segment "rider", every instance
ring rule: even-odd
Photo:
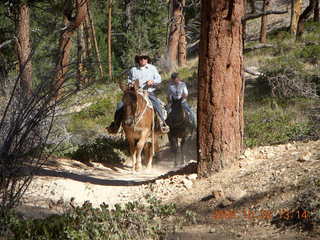
[[[156,89],[155,87],[161,83],[161,77],[157,69],[154,65],[150,64],[150,60],[149,56],[145,55],[136,55],[135,60],[137,66],[131,68],[128,74],[128,83],[131,83],[135,81],[139,81],[139,87],[143,89],[148,91],[148,95],[154,109],[157,113],[160,119],[160,123],[161,133],[165,133],[169,132],[169,127],[166,125],[161,106],[159,99],[156,96],[154,92]],[[123,104],[124,103],[120,102],[117,107],[114,120],[111,124],[107,129],[109,133],[117,133],[120,127],[123,113]]]
[[[170,106],[173,98],[174,99],[178,100],[182,98],[183,98],[182,102],[181,103],[183,107],[188,114],[190,120],[193,126],[196,127],[196,120],[194,112],[192,110],[188,104],[186,100],[188,95],[188,92],[186,84],[182,81],[181,80],[178,73],[175,72],[171,74],[171,81],[169,82],[167,94],[167,99]]]

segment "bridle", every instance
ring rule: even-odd
[[[134,129],[135,129],[137,125],[141,120],[146,112],[147,109],[149,108],[153,110],[153,106],[152,105],[147,98],[148,98],[148,94],[147,96],[144,89],[143,91],[140,87],[140,89],[136,90],[137,100],[138,102],[138,95],[140,95],[144,101],[145,102],[145,106],[140,110],[138,103],[137,106],[134,116],[133,120],[133,124],[132,124]]]

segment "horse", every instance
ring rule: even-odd
[[[124,131],[129,144],[130,155],[132,159],[133,172],[141,170],[142,166],[142,159],[141,155],[143,150],[146,160],[146,164],[148,169],[152,169],[152,161],[154,153],[156,149],[157,145],[156,138],[157,140],[157,134],[154,130],[154,120],[155,114],[152,105],[149,101],[147,91],[140,90],[137,82],[133,83],[135,84],[125,87],[121,83],[120,87],[124,93],[122,100],[124,105],[124,109],[122,123],[122,127]]]
[[[190,121],[188,115],[188,114],[185,110],[182,105],[183,98],[179,98],[181,99],[172,99],[171,110],[166,121],[166,122],[170,128],[168,135],[171,150],[175,155],[175,166],[179,165],[178,164],[177,158],[179,146],[179,139],[180,141],[180,151],[181,161],[184,165],[185,163],[184,150],[184,145],[186,141],[187,137],[192,137],[194,129],[194,127]]]

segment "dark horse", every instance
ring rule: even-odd
[[[150,169],[152,166],[152,161],[154,153],[157,147],[157,132],[154,131],[154,111],[151,104],[148,100],[148,93],[139,89],[137,82],[136,84],[127,87],[127,86],[120,85],[120,87],[124,93],[122,100],[124,104],[124,110],[122,124],[125,134],[129,144],[131,158],[132,158],[133,171],[138,171],[142,168],[142,164],[141,155],[143,150],[146,158],[147,166]]]
[[[181,161],[184,165],[185,161],[184,152],[184,145],[187,138],[192,136],[194,130],[195,130],[192,124],[189,119],[188,114],[185,110],[182,105],[182,102],[183,98],[182,98],[178,100],[172,99],[171,112],[170,112],[166,121],[169,127],[170,127],[170,131],[168,134],[171,150],[171,151],[175,153],[175,165],[178,165],[178,154],[179,146],[180,144],[180,149]],[[180,139],[180,143],[179,145],[179,141]]]

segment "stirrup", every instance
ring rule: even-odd
[[[115,123],[116,122],[112,122],[109,127],[106,127],[107,130],[109,134],[117,134],[119,130],[120,126],[118,128]]]
[[[160,123],[160,128],[161,132],[165,134],[169,132],[170,130],[169,126],[164,123],[162,123],[161,125]]]

